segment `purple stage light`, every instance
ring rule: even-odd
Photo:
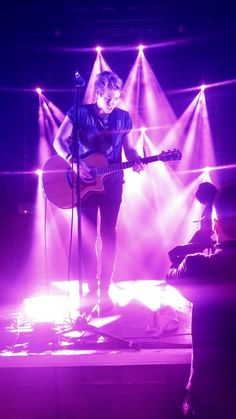
[[[102,50],[103,49],[99,46],[97,46],[96,49],[97,53],[100,54]]]
[[[38,93],[40,96],[42,93],[42,89],[39,87],[38,86],[35,90],[37,94]]]
[[[144,47],[142,44],[138,46],[138,49],[140,54],[143,53]]]
[[[37,169],[36,171],[35,169],[35,175],[36,173],[38,177],[42,176],[42,170],[41,169]]]

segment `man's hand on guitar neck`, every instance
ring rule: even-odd
[[[138,173],[139,173],[144,170],[144,166],[139,157],[137,155],[137,160],[136,158],[135,163],[133,167],[133,171],[137,172]]]
[[[134,160],[135,162],[135,164],[133,166],[133,171],[137,172],[138,173],[144,170],[144,166],[141,160],[141,159],[137,153],[136,150],[132,149],[128,151],[128,159],[130,160]]]

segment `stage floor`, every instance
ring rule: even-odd
[[[181,419],[181,407],[190,370],[191,348],[190,322],[191,318],[191,306],[162,281],[139,281],[115,284],[110,293],[114,303],[114,309],[110,316],[96,317],[86,320],[79,317],[75,318],[78,304],[78,282],[71,283],[69,292],[65,283],[59,282],[54,284],[48,296],[35,294],[21,305],[2,305],[0,316],[0,387],[1,419],[151,419]]]
[[[164,364],[189,364],[191,355],[191,335],[190,331],[191,313],[191,307],[189,303],[177,294],[175,290],[168,286],[162,281],[138,281],[117,283],[112,286],[110,294],[114,302],[114,307],[109,316],[98,317],[76,318],[77,297],[73,300],[70,296],[71,289],[74,296],[77,292],[78,283],[74,280],[70,285],[70,290],[68,294],[68,283],[58,282],[53,284],[53,291],[49,297],[34,295],[23,304],[19,306],[2,306],[0,316],[0,368],[12,367],[63,366],[84,366],[141,365]],[[62,318],[52,321],[52,317],[58,309]],[[35,309],[31,319],[29,309],[30,304]],[[36,319],[37,305],[39,305],[40,316]],[[47,318],[47,304],[49,304],[49,317]],[[71,309],[68,316],[68,303]],[[59,302],[59,310],[55,304]]]

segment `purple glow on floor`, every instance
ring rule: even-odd
[[[29,318],[31,322],[52,322],[60,324],[66,322],[69,318],[74,319],[78,316],[79,300],[79,285],[77,280],[71,280],[70,282],[66,281],[53,282],[47,293],[45,288],[44,293],[36,293],[31,297],[24,299],[24,314]],[[170,286],[165,284],[165,281],[145,280],[140,280],[136,281],[126,281],[110,285],[110,296],[117,307],[126,307],[132,300],[136,300],[149,309],[156,312],[167,313],[167,308],[184,312],[188,312],[189,308],[189,304],[175,289]],[[83,288],[86,293],[87,287],[85,283]]]

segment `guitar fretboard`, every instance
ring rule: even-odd
[[[131,160],[126,162],[116,163],[101,167],[99,167],[95,169],[96,175],[100,175],[117,172],[134,166],[136,162],[135,160]],[[140,161],[144,164],[146,164],[160,160],[161,161],[180,160],[181,158],[181,153],[177,150],[167,152],[163,152],[159,155],[152,156],[140,158]]]

